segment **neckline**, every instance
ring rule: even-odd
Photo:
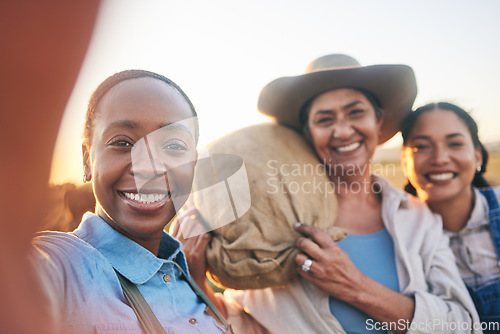
[[[348,238],[348,237],[351,239],[365,239],[374,237],[378,237],[380,235],[385,234],[383,233],[388,231],[387,230],[385,226],[379,230],[375,232],[366,234],[359,234],[349,233],[344,240]]]

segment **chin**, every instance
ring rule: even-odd
[[[439,202],[448,200],[453,198],[459,195],[460,192],[455,189],[432,189],[426,192],[427,198],[426,202]]]
[[[128,229],[128,233],[135,236],[142,238],[148,238],[162,233],[166,224],[165,225],[157,226],[146,226],[139,228],[136,227],[138,226],[131,227],[133,228]]]
[[[341,162],[343,163],[338,163],[337,166],[341,166],[342,169],[346,175],[344,176],[352,176],[356,175],[357,176],[363,173],[364,172],[368,172],[369,170],[368,168],[364,168],[364,166],[369,164],[369,161],[364,160],[360,159],[352,159],[354,160],[347,161]]]
[[[127,230],[131,234],[140,236],[153,235],[159,232],[157,231],[162,231],[169,221],[164,218],[168,215],[155,215],[153,216],[141,215],[133,217],[128,217],[125,224],[121,227]]]

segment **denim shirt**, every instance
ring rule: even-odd
[[[223,329],[214,318],[205,312],[206,306],[196,295],[173,263],[175,260],[187,273],[187,266],[181,244],[166,233],[162,237],[158,257],[138,244],[116,231],[99,217],[91,213],[86,213],[80,225],[73,233],[47,232],[40,233],[32,240],[35,247],[35,264],[49,299],[62,333],[142,333],[141,328],[136,316],[123,294],[119,281],[113,267],[137,286],[167,333],[224,333]]]

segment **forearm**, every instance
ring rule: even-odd
[[[347,302],[367,314],[376,321],[386,323],[411,323],[415,309],[415,301],[413,298],[406,296],[383,285],[366,276],[363,275],[360,280],[355,291]],[[401,333],[405,333],[406,329],[402,328],[394,332]]]
[[[47,187],[54,145],[65,106],[80,69],[92,31],[99,1],[66,1],[62,0],[42,1],[0,1],[0,28],[2,36],[2,53],[0,57],[0,71],[3,83],[0,91],[1,129],[0,134],[2,163],[0,169],[0,174],[4,176],[2,185],[4,190],[0,196],[0,225],[2,229],[0,240],[0,263],[2,270],[0,277],[0,294],[2,301],[0,308],[0,322],[3,333],[54,333],[45,308],[46,301],[36,276],[26,258],[30,250],[30,240],[39,228],[47,197]]]

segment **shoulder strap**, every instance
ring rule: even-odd
[[[492,187],[488,187],[490,188],[486,188],[480,189],[481,194],[486,198],[488,204],[489,212],[489,216],[490,220],[494,220],[495,219],[500,218],[500,206],[498,202],[496,194]]]
[[[147,334],[166,334],[166,332],[152,311],[147,302],[142,295],[138,289],[136,285],[131,282],[123,276],[115,269],[117,275],[121,285],[123,291],[125,296],[129,302],[137,317],[142,327]]]
[[[480,189],[481,194],[485,197],[488,203],[488,211],[490,223],[490,232],[492,239],[498,258],[500,259],[500,206],[497,199],[494,189],[490,187],[488,188]],[[499,263],[500,266],[500,260]]]
[[[132,283],[115,269],[123,291],[125,296],[129,302],[137,317],[141,325],[147,334],[167,334],[150,308],[147,302],[142,295],[135,284]],[[221,323],[225,327],[226,333],[233,333],[233,328],[226,320],[200,288],[184,271],[175,261],[174,264],[180,271],[192,289],[202,300],[206,304]]]

